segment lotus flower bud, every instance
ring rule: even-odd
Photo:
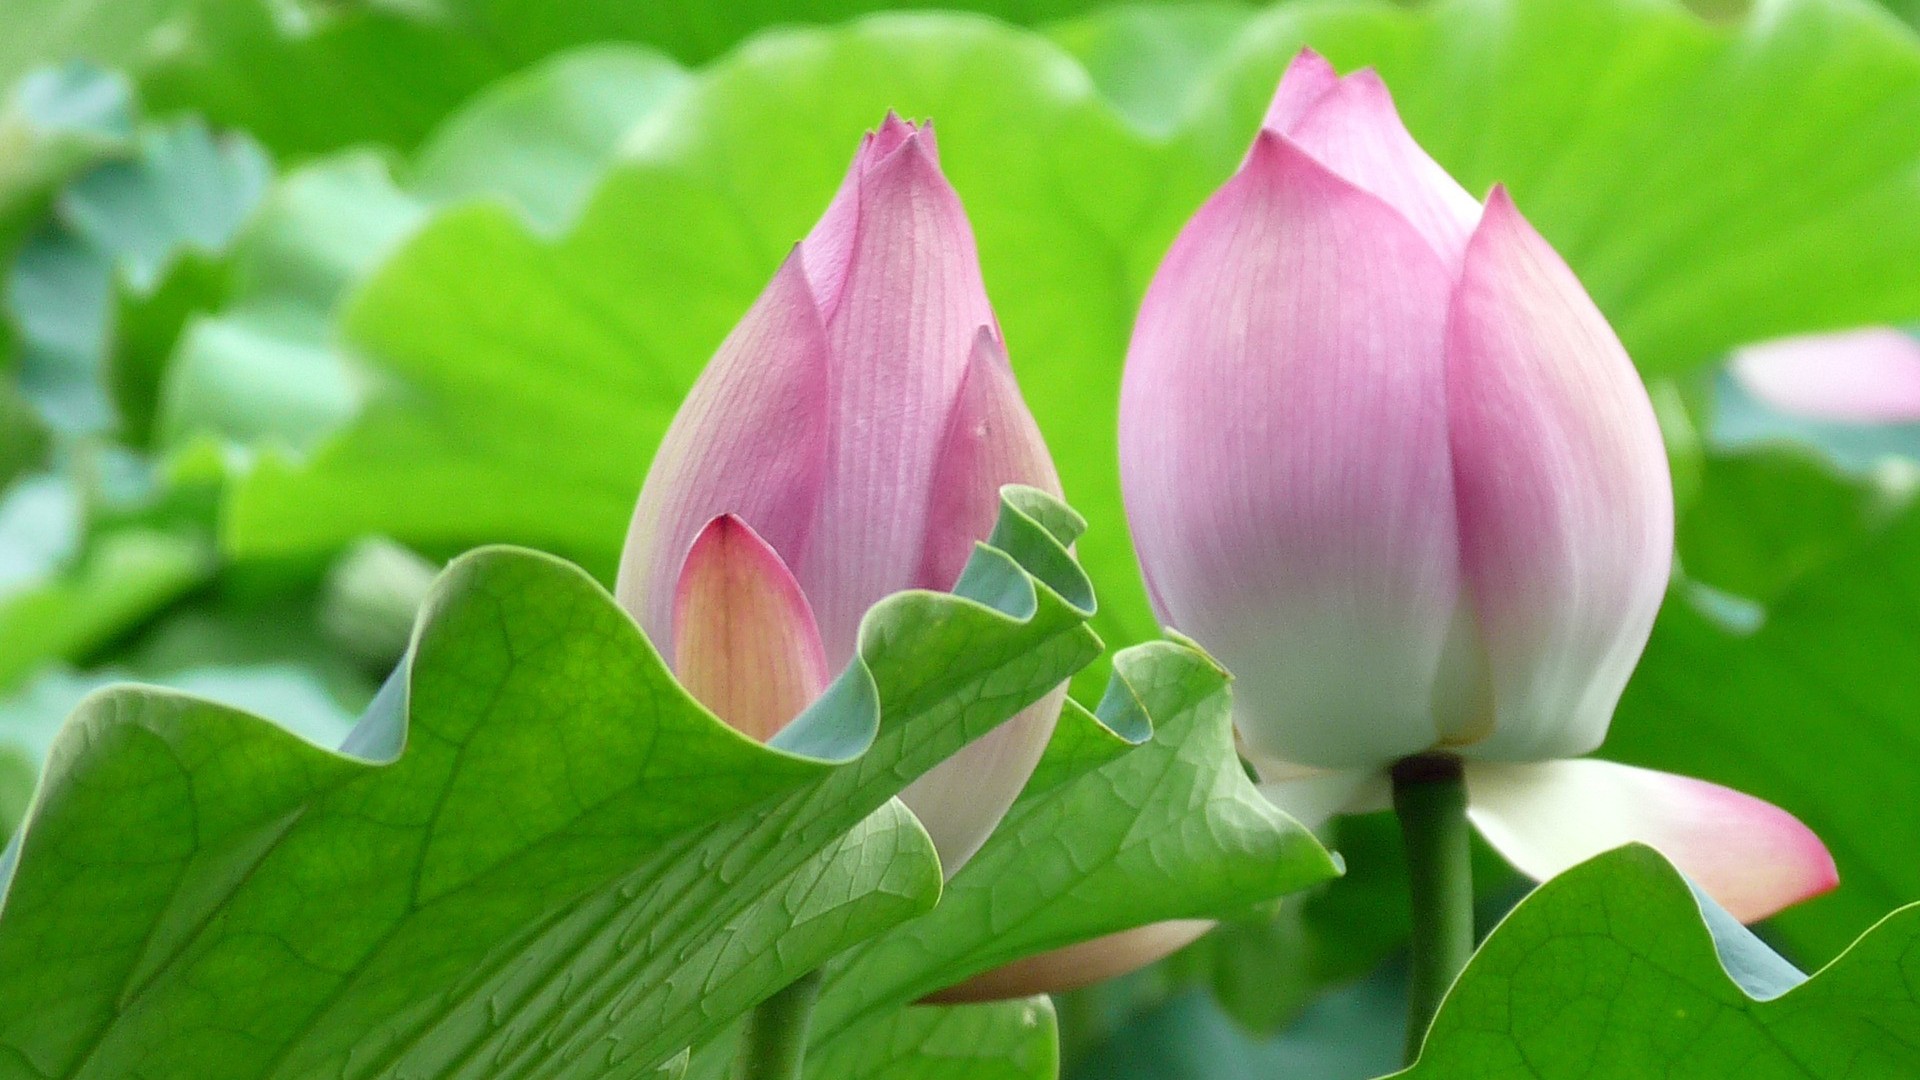
[[[1167,255],[1142,304],[1124,375],[1119,434],[1123,488],[1138,555],[1160,618],[1204,644],[1237,674],[1236,725],[1275,797],[1309,821],[1377,800],[1386,768],[1410,754],[1454,753],[1472,762],[1517,764],[1500,773],[1500,805],[1476,808],[1482,825],[1502,808],[1529,807],[1499,838],[1529,832],[1524,870],[1546,873],[1597,852],[1603,829],[1532,837],[1558,820],[1516,794],[1535,764],[1595,749],[1647,639],[1670,573],[1674,519],[1667,459],[1647,392],[1619,341],[1572,272],[1498,186],[1482,206],[1414,143],[1373,71],[1342,77],[1310,51],[1291,65],[1243,167],[1192,219]],[[1757,889],[1723,858],[1688,866],[1715,895],[1740,896],[1746,916],[1831,884],[1826,850],[1792,818],[1745,796],[1701,803],[1696,780],[1673,798],[1700,811],[1666,819],[1689,836],[1660,835],[1669,855],[1713,845],[1777,859]],[[1588,771],[1558,789],[1575,799],[1605,789]],[[1614,776],[1643,792],[1649,780]]]
[[[1835,333],[1782,339],[1745,347],[1734,355],[1730,371],[1747,392],[1777,412],[1809,419],[1857,424],[1920,423],[1920,339],[1892,328],[1867,328]]]
[[[689,691],[725,721],[758,739],[770,738],[815,698],[855,650],[860,618],[882,596],[907,588],[949,589],[997,517],[1000,486],[1019,482],[1059,494],[1057,474],[1014,380],[980,276],[972,233],[957,196],[940,171],[932,129],[890,117],[863,141],[837,195],[810,234],[795,248],[696,383],[666,434],[638,499],[615,590]],[[948,874],[959,867],[992,830],[1032,771],[1059,711],[1063,687],[920,778],[902,795],[931,833]]]
[[[1214,923],[1203,920],[1173,920],[1133,928],[1017,960],[979,974],[963,982],[928,996],[927,1004],[958,1004],[1010,999],[1070,991],[1138,970],[1187,946],[1212,929]]]

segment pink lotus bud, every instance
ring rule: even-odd
[[[1920,423],[1920,339],[1892,328],[1868,328],[1835,333],[1782,339],[1742,348],[1733,358],[1731,369],[1736,379],[1753,396],[1777,412],[1814,419],[1859,424]]]
[[[1577,754],[1596,746],[1651,626],[1671,564],[1671,494],[1665,454],[1648,396],[1619,343],[1576,280],[1497,187],[1484,210],[1413,143],[1372,71],[1342,79],[1310,52],[1286,73],[1267,122],[1240,172],[1195,216],[1167,256],[1144,301],[1125,372],[1120,429],[1123,480],[1138,552],[1162,618],[1212,649],[1238,676],[1242,733],[1255,753],[1324,768],[1379,764],[1431,748],[1472,746],[1519,760]]]
[[[1074,990],[1137,970],[1172,954],[1203,936],[1215,924],[1204,920],[1174,920],[1134,928],[1027,957],[981,973],[961,983],[928,996],[924,1001],[931,1004],[957,1004],[1012,999]]]
[[[1196,214],[1165,258],[1140,311],[1124,378],[1120,423],[1121,475],[1137,551],[1160,617],[1213,651],[1237,676],[1236,719],[1248,753],[1294,808],[1311,818],[1351,806],[1394,760],[1433,750],[1484,762],[1532,762],[1576,756],[1597,747],[1647,639],[1670,574],[1674,520],[1668,462],[1648,394],[1619,341],[1571,271],[1498,186],[1481,206],[1414,143],[1373,71],[1342,77],[1310,51],[1293,62],[1243,168]]]
[[[759,739],[771,737],[813,699],[854,652],[860,618],[882,596],[907,588],[948,589],[996,519],[1000,486],[1019,482],[1059,494],[1057,473],[1015,383],[981,280],[971,230],[957,196],[939,169],[932,129],[890,117],[863,142],[837,195],[813,231],[794,250],[695,385],[663,440],[637,503],[615,590],[690,692],[724,720]],[[1058,713],[1063,689],[1034,705],[917,781],[902,795],[931,832],[949,874],[977,849],[1029,776]]]

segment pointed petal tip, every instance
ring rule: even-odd
[[[983,324],[975,333],[973,347],[947,419],[946,430],[936,452],[922,558],[915,580],[923,587],[947,590],[958,579],[976,542],[988,538],[997,519],[1001,486],[1022,483],[1060,496],[1059,476],[1045,441],[1025,401],[1005,351],[994,328]]]
[[[1830,852],[1813,831],[1786,810],[1745,793],[1693,778],[1592,759],[1578,759],[1524,764],[1468,764],[1470,818],[1493,847],[1526,875],[1542,881],[1601,853],[1629,843],[1643,843],[1660,852],[1741,923],[1752,923],[1835,888],[1839,874]]]
[[[1291,130],[1327,92],[1340,83],[1341,79],[1334,67],[1326,58],[1310,47],[1303,46],[1284,70],[1263,120],[1263,128],[1284,133]]]
[[[830,680],[826,658],[807,598],[777,551],[738,515],[723,512],[709,521],[697,535],[683,562],[674,600],[674,671],[686,690],[727,724],[760,741],[770,739],[822,691]]]
[[[918,144],[925,151],[937,157],[937,148],[934,144],[932,121],[916,121],[905,119],[895,109],[889,108],[880,125],[864,137],[863,148],[870,142],[869,166],[889,157],[905,145]]]

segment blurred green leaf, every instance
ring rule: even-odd
[[[46,660],[60,658],[79,659],[204,582],[212,572],[212,552],[204,542],[163,531],[133,530],[111,532],[94,541],[72,569],[0,597],[0,692],[12,686]]]
[[[1332,989],[1308,1007],[1284,1032],[1258,1036],[1239,1026],[1204,994],[1190,992],[1125,1017],[1109,1028],[1109,1037],[1085,1050],[1064,1072],[1068,1080],[1357,1080],[1381,1075],[1399,1065],[1405,1025],[1405,968],[1395,965],[1357,983]]]
[[[1413,13],[1365,3],[1284,6],[1250,21],[1176,137],[1163,140],[1129,128],[1080,67],[1046,40],[1001,25],[951,16],[889,16],[838,29],[772,35],[714,65],[652,118],[570,233],[548,244],[506,214],[474,206],[438,215],[357,297],[345,318],[348,343],[388,380],[349,429],[304,463],[268,460],[240,490],[226,539],[242,555],[313,559],[366,532],[381,532],[440,556],[481,540],[513,540],[562,552],[606,578],[651,449],[694,374],[828,200],[859,134],[892,107],[938,120],[945,166],[969,207],[1014,364],[1076,502],[1101,523],[1080,554],[1102,589],[1101,634],[1118,645],[1155,634],[1123,528],[1111,418],[1135,301],[1174,230],[1239,160],[1282,64],[1308,39],[1346,65],[1379,63],[1422,139],[1471,185],[1509,180],[1522,205],[1585,277],[1639,359],[1657,371],[1705,363],[1736,342],[1794,329],[1920,313],[1920,279],[1900,269],[1920,242],[1920,201],[1908,180],[1920,162],[1920,48],[1909,33],[1862,8],[1791,0],[1745,27],[1713,28],[1680,10],[1624,0],[1570,6],[1537,0],[1458,0]],[[1133,11],[1123,41],[1152,39]],[[1083,697],[1105,685],[1093,670],[1075,685]],[[1129,70],[1118,53],[1102,55],[1100,72]],[[1103,41],[1088,22],[1067,37]]]
[[[1700,493],[1680,519],[1677,531],[1679,558],[1688,578],[1743,598],[1767,602],[1809,572],[1854,549],[1891,520],[1908,496],[1869,481],[1843,476],[1805,448],[1778,446],[1744,453],[1712,452],[1704,457]]]
[[[426,206],[394,184],[384,157],[358,151],[293,171],[274,187],[231,251],[231,301],[222,311],[197,315],[184,322],[160,390],[158,429],[162,445],[175,446],[201,436],[214,435],[242,446],[270,446],[304,452],[355,414],[365,395],[366,377],[338,347],[332,321],[339,295],[389,254],[426,217]]]
[[[162,406],[162,436],[171,443],[210,433],[248,447],[270,446],[302,454],[360,410],[371,378],[338,340],[333,321],[338,299],[409,237],[436,204],[502,201],[544,231],[569,225],[586,195],[610,166],[621,137],[686,81],[680,68],[651,51],[629,46],[601,46],[562,55],[489,89],[449,118],[428,141],[415,165],[396,181],[388,158],[365,151],[346,153],[293,171],[277,186],[233,251],[234,300],[226,309],[190,321],[169,368]]]
[[[9,382],[0,382],[0,493],[4,493],[18,477],[43,465],[50,443],[44,426],[35,412]]]
[[[1909,510],[1860,545],[1803,574],[1765,607],[1763,624],[1746,636],[1674,596],[1663,610],[1650,645],[1619,709],[1601,756],[1697,776],[1765,798],[1799,815],[1827,844],[1839,865],[1839,889],[1783,913],[1770,922],[1771,933],[1797,957],[1816,962],[1832,956],[1891,908],[1920,896],[1920,817],[1888,810],[1908,803],[1916,783],[1913,750],[1920,731],[1920,600],[1920,511]],[[1802,480],[1790,470],[1781,482],[1784,500]]]
[[[1228,3],[1191,3],[1163,9],[1143,4],[1121,5],[1045,28],[1047,34],[1084,64],[1092,80],[1125,116],[1144,131],[1169,135],[1191,119],[1192,114],[1211,104],[1208,95],[1234,58],[1238,41],[1257,16],[1254,6]]]
[[[687,0],[553,5],[539,0],[368,0],[356,3],[294,0],[10,0],[8,40],[0,41],[0,86],[47,59],[88,58],[102,65],[133,70],[155,109],[197,111],[224,125],[250,130],[278,152],[300,156],[373,141],[408,150],[459,104],[483,86],[544,57],[587,43],[614,40],[654,45],[682,61],[706,61],[767,26],[835,21],[892,7],[949,7],[978,11],[1021,23],[1055,19],[1097,8],[1099,0],[741,0],[724,4]]]
[[[1913,1074],[1920,1007],[1913,992],[1913,958],[1920,949],[1920,904],[1895,912],[1809,981],[1717,908],[1705,911],[1683,878],[1652,849],[1635,846],[1604,854],[1541,886],[1486,941],[1445,999],[1417,1066],[1400,1075],[1415,1079],[1471,1076],[1488,1080],[1573,1076],[1594,1080],[1737,1076],[1754,1080],[1898,1078]]]
[[[40,224],[6,274],[7,303],[22,337],[21,390],[56,430],[72,435],[94,435],[118,428],[130,442],[144,442],[151,421],[162,362],[187,312],[224,296],[225,278],[209,258],[221,254],[257,204],[271,175],[271,165],[257,145],[242,136],[213,134],[200,120],[190,118],[143,128],[124,156],[115,156],[80,173],[54,196],[51,217]]]
[[[11,254],[21,236],[43,212],[53,190],[72,175],[110,155],[123,153],[132,141],[135,113],[131,84],[122,73],[102,71],[85,63],[70,63],[18,73],[18,82],[0,76],[0,88],[7,95],[0,107],[0,253]]]
[[[0,749],[9,750],[29,765],[27,776],[30,788],[62,723],[92,692],[131,679],[192,695],[223,706],[259,715],[315,744],[337,746],[352,728],[355,717],[307,669],[283,662],[243,666],[193,667],[168,673],[163,679],[138,679],[135,672],[110,668],[90,671],[84,675],[58,668],[43,673],[16,694],[0,702]]]
[[[412,188],[432,202],[451,203],[478,197],[499,197],[520,209],[542,231],[558,232],[572,223],[585,199],[603,177],[622,138],[646,115],[689,81],[679,65],[655,53],[630,46],[606,45],[571,52],[492,86],[443,124],[419,152]]]
[[[1078,519],[1036,493],[1010,496],[1002,528],[967,580],[1008,607],[923,591],[888,598],[864,621],[860,655],[839,681],[768,748],[722,725],[685,695],[629,617],[578,569],[537,553],[497,548],[470,554],[448,569],[427,604],[409,660],[336,754],[249,715],[176,693],[127,686],[93,695],[56,738],[37,800],[0,869],[0,1060],[46,1075],[212,1079],[282,1075],[641,1077],[851,943],[931,907],[940,890],[940,869],[925,831],[891,795],[920,773],[1038,697],[1098,651],[1079,606],[1087,587],[1067,553]]]

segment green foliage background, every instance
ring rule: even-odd
[[[1779,0],[1750,15],[1643,0],[1449,0],[1407,7],[1356,0],[1295,0],[1273,6],[982,2],[897,14],[862,0],[738,4],[195,0],[14,0],[0,17],[0,246],[6,265],[0,356],[0,830],[18,822],[56,729],[90,689],[127,677],[186,689],[222,704],[134,705],[225,717],[300,773],[337,768],[231,716],[246,709],[333,746],[376,697],[439,565],[477,544],[518,543],[563,556],[606,583],[651,449],[693,376],[836,185],[854,140],[889,108],[936,120],[944,165],[967,204],[1015,367],[1088,529],[1076,548],[1101,602],[1090,625],[1111,649],[1155,639],[1120,515],[1111,418],[1134,304],[1175,229],[1237,162],[1280,68],[1302,43],[1385,75],[1414,134],[1473,191],[1501,181],[1585,280],[1655,389],[1683,491],[1679,577],[1604,754],[1730,784],[1793,809],[1833,847],[1844,885],[1761,929],[1803,968],[1823,966],[1920,890],[1920,819],[1907,812],[1920,770],[1920,521],[1909,504],[1917,434],[1761,425],[1716,373],[1729,348],[1782,334],[1920,318],[1920,44],[1900,9],[1850,0]],[[1350,873],[1257,913],[1191,900],[1231,925],[1166,966],[1060,1003],[1060,1052],[1090,1075],[1235,1076],[1249,1064],[1371,1076],[1383,1064],[1315,1047],[1390,1044],[1391,978],[1374,975],[1404,934],[1391,828],[1358,819],[1334,836]],[[975,1014],[876,1013],[886,1031],[821,1052],[851,1075],[1051,1075],[1051,1007],[1025,1002]],[[1645,864],[1617,859],[1519,909],[1575,911],[1636,888],[1684,940],[1696,919]],[[1520,889],[1486,859],[1488,924]],[[1112,674],[1104,657],[1076,677],[1076,696],[1095,704]],[[1157,1024],[1153,1053],[1116,1050]],[[1886,951],[1898,921],[1850,952]],[[924,1061],[877,1046],[951,1047]],[[114,841],[151,842],[151,822]],[[1110,1072],[1125,1057],[1159,1072]]]

